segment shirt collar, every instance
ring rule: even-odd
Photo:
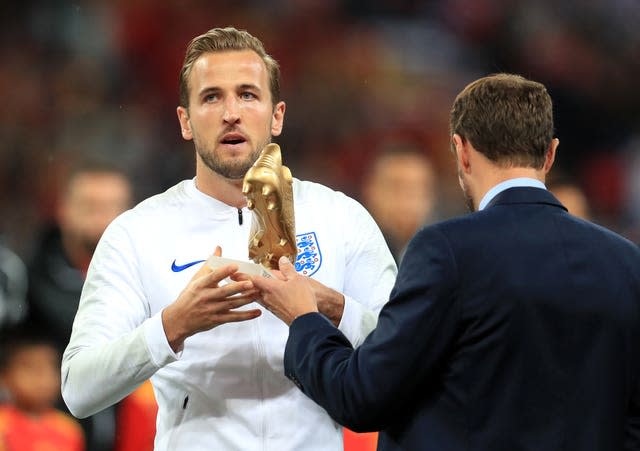
[[[546,186],[539,180],[526,177],[521,177],[507,180],[500,183],[491,188],[485,195],[480,202],[478,210],[480,211],[484,209],[495,196],[504,191],[510,188],[517,187],[532,187],[546,189]]]

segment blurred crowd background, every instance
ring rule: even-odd
[[[188,40],[210,28],[230,25],[246,29],[262,39],[270,53],[282,64],[283,96],[288,103],[284,134],[277,140],[295,177],[318,180],[361,200],[360,184],[374,156],[384,147],[398,144],[417,147],[432,159],[438,175],[438,211],[440,218],[464,212],[448,141],[448,112],[455,94],[472,79],[497,71],[517,72],[546,84],[554,100],[557,134],[561,142],[556,170],[574,179],[588,196],[594,220],[637,239],[640,216],[640,51],[640,3],[636,0],[577,0],[561,2],[549,0],[252,0],[113,0],[1,2],[0,11],[0,91],[4,107],[0,108],[0,230],[7,244],[23,257],[30,254],[35,231],[50,219],[69,165],[78,157],[97,154],[124,165],[133,179],[137,201],[194,174],[193,144],[182,141],[176,117],[177,75]]]
[[[421,224],[465,213],[449,143],[448,114],[455,95],[472,80],[494,72],[514,72],[546,84],[553,99],[560,149],[548,185],[572,211],[640,243],[640,88],[640,2],[636,0],[217,0],[31,0],[0,3],[0,246],[0,325],[23,322],[41,329],[59,354],[66,344],[94,241],[111,219],[126,207],[194,175],[195,162],[193,144],[182,140],[176,116],[178,73],[188,41],[212,27],[236,26],[258,36],[281,65],[283,98],[287,103],[284,133],[277,141],[294,176],[324,183],[361,201],[378,221],[398,262],[408,240]],[[147,383],[116,408],[82,423],[88,451],[121,451],[151,449],[155,414],[153,396]],[[49,430],[28,422],[10,427],[22,418],[15,410],[0,410],[0,435],[15,430],[12,440],[22,440],[28,427],[45,437]],[[0,361],[0,401],[21,401],[16,393],[3,393],[17,380],[15,352]],[[58,366],[49,385],[55,391],[28,409],[45,412],[59,396]],[[58,439],[76,443],[77,431],[62,427],[53,416],[50,427]],[[84,161],[94,161],[79,174],[71,170]]]

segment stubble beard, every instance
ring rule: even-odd
[[[232,180],[241,180],[258,158],[262,150],[270,141],[270,139],[258,146],[244,159],[238,159],[228,162],[223,161],[214,150],[209,151],[202,146],[197,142],[195,142],[196,151],[205,165],[214,172],[225,178]]]
[[[476,211],[473,197],[467,185],[464,180],[463,172],[458,168],[458,177],[460,186],[463,194],[465,205],[470,212],[474,212]]]
[[[463,193],[465,204],[469,212],[473,212],[472,213],[476,211],[474,201],[472,197],[469,193],[468,190],[464,189]]]

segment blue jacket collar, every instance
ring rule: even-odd
[[[544,189],[532,187],[513,187],[515,188],[510,188],[498,194],[487,204],[486,208],[490,208],[497,205],[520,204],[529,204],[533,203],[542,204],[546,204],[567,210],[552,193]]]

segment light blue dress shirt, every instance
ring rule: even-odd
[[[531,178],[523,177],[521,178],[516,178],[507,180],[496,185],[488,191],[482,199],[479,205],[478,211],[482,211],[494,197],[507,189],[515,187],[532,187],[546,189],[546,186],[539,180]]]

